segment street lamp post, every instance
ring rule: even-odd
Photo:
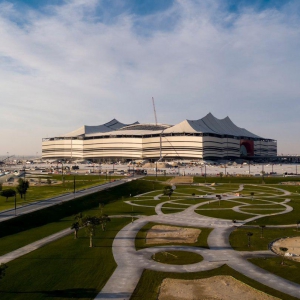
[[[63,162],[61,162],[62,166],[61,167],[62,181],[62,182],[64,186],[64,182],[63,169]]]
[[[74,192],[73,190],[74,196],[75,199],[76,188],[76,184],[75,175],[73,178],[73,184]]]
[[[204,173],[205,177],[205,184],[206,182],[206,164],[204,164],[205,170],[205,175]]]

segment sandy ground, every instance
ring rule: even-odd
[[[193,183],[193,177],[191,176],[178,176],[180,177],[175,177],[170,180],[169,181],[170,184],[178,184],[182,183],[184,184]]]
[[[291,257],[293,260],[298,261],[300,262],[300,236],[298,237],[283,238],[276,241],[272,244],[272,250],[276,253],[280,255],[282,255],[280,248],[283,247],[288,249],[285,256],[287,257]],[[291,256],[289,256],[289,254],[294,254]]]
[[[146,244],[155,244],[178,243],[194,243],[196,242],[201,231],[200,229],[189,228],[185,228],[173,226],[161,225],[154,225],[148,232],[146,238]]]
[[[158,300],[228,300],[241,300],[239,299],[248,300],[272,300],[279,299],[254,289],[251,287],[237,280],[230,276],[215,276],[210,278],[195,280],[189,280],[167,279],[163,280],[160,290]]]

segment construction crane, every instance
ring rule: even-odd
[[[157,125],[157,118],[155,106],[154,98],[152,96],[152,102],[154,111],[155,121],[155,125]]]
[[[4,162],[10,158],[14,157],[14,155],[10,156],[8,156],[8,157],[0,161],[0,165],[2,165],[6,163]]]
[[[162,154],[162,133],[164,130],[163,128],[159,136],[160,138],[160,156],[157,162],[159,162],[163,159]],[[157,117],[155,105],[154,99],[152,96],[152,101],[154,113],[155,119],[155,124],[157,127]]]

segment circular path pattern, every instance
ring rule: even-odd
[[[248,262],[247,258],[252,257],[274,255],[271,251],[257,251],[249,252],[245,251],[241,253],[232,249],[229,242],[229,235],[236,227],[265,216],[266,215],[240,209],[254,205],[256,209],[259,204],[244,203],[235,193],[243,192],[244,186],[240,185],[238,189],[229,193],[222,194],[222,201],[236,201],[236,205],[231,208],[233,211],[249,215],[248,219],[234,223],[230,220],[203,216],[200,210],[194,211],[209,203],[217,202],[216,197],[217,193],[214,189],[210,189],[210,195],[200,196],[201,202],[196,204],[183,205],[185,200],[191,198],[190,194],[173,192],[179,199],[160,202],[163,195],[159,194],[150,197],[146,194],[153,194],[153,192],[136,196],[134,201],[125,201],[128,205],[141,206],[150,199],[159,201],[158,205],[144,206],[155,208],[156,215],[148,216],[143,216],[129,224],[119,231],[114,240],[112,249],[115,260],[118,266],[102,290],[95,299],[102,299],[129,300],[141,276],[144,269],[166,272],[176,272],[180,273],[204,271],[214,269],[226,264],[240,273],[265,285],[297,298],[300,294],[300,285],[289,281],[268,272]],[[186,246],[155,246],[136,251],[135,240],[137,234],[148,222],[180,226],[188,226],[198,228],[205,227],[213,229],[208,238],[209,249]],[[203,257],[203,261],[194,264],[184,265],[175,265],[163,264],[155,261],[151,258],[154,253],[158,253],[164,251],[186,251],[196,253]],[[289,198],[281,202],[271,200],[277,197],[290,196],[290,192],[277,188],[264,186],[267,196],[263,196],[263,193],[258,193],[259,197],[263,197],[262,205],[272,205],[281,206],[281,210],[273,210],[271,216],[291,212],[292,207],[288,205]],[[163,214],[163,208],[167,205],[172,205],[169,209],[174,209],[174,213]],[[254,189],[260,190],[257,185],[246,185]],[[202,192],[208,191],[206,187],[201,187]]]

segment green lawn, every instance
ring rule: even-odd
[[[80,212],[87,214],[95,214],[99,213],[99,202],[106,203],[104,207],[104,213],[111,215],[127,215],[154,214],[154,209],[139,207],[134,207],[133,213],[130,205],[123,202],[121,195],[126,194],[130,191],[133,195],[138,194],[141,190],[145,191],[151,189],[152,185],[147,184],[147,182],[132,181],[121,186],[80,198],[38,211],[12,219],[0,223],[0,255],[10,252],[59,231],[70,227],[74,219],[74,215]]]
[[[166,208],[162,207],[162,212],[165,214],[171,214],[181,212],[185,210],[185,208],[179,208],[178,206],[178,209],[174,209],[166,207],[164,207]]]
[[[241,205],[241,204],[234,202],[229,201],[231,200],[226,200],[216,201],[214,200],[209,203],[201,206],[200,205],[199,209],[218,208],[230,208]],[[208,198],[207,201],[209,201]]]
[[[286,204],[292,207],[293,207],[293,211],[290,212],[286,214],[283,214],[275,216],[267,216],[259,219],[248,224],[250,225],[254,224],[255,225],[259,225],[263,224],[268,225],[281,225],[296,224],[300,219],[300,200],[298,196],[297,199],[291,199],[293,200],[289,202]],[[291,198],[289,196],[285,198]]]
[[[146,176],[142,179],[144,180],[151,181],[161,181],[163,182],[168,180],[174,177],[172,176],[156,176],[158,177],[154,176]]]
[[[183,251],[168,251],[166,252],[161,252],[157,253],[152,256],[152,259],[158,262],[166,264],[180,265],[184,265],[197,263],[202,261],[203,257],[200,255],[196,253]]]
[[[268,250],[268,244],[276,239],[283,237],[290,236],[288,237],[296,236],[300,236],[300,231],[296,231],[296,229],[292,228],[271,228],[265,227],[263,233],[263,238],[261,238],[261,228],[238,228],[233,231],[230,236],[229,240],[231,245],[235,250],[240,251],[249,251]],[[251,238],[251,248],[248,247],[248,240],[247,233],[252,231],[253,235]]]
[[[245,220],[253,216],[251,216],[251,215],[239,213],[232,210],[231,209],[227,210],[197,210],[196,208],[195,212],[201,215],[207,216],[210,217],[225,219],[234,220]],[[221,206],[220,208],[222,208]]]
[[[61,175],[54,175],[49,178],[52,180],[58,180],[61,182],[57,184],[43,185],[33,185],[30,181],[30,186],[27,192],[26,197],[26,201],[17,194],[17,206],[25,205],[29,203],[54,197],[60,195],[69,193],[73,193],[74,189],[74,185],[73,176],[66,175],[64,176],[65,180],[64,185],[61,181]],[[76,179],[75,183],[76,191],[88,188],[94,186],[106,183],[107,181],[104,176],[92,176],[76,175]],[[12,208],[14,207],[14,198],[10,198],[6,203],[6,198],[0,196],[0,211]],[[16,187],[6,187],[6,185],[3,189],[12,188]],[[115,181],[117,178],[114,178]]]
[[[296,262],[291,260],[285,259],[284,261],[284,265],[281,265],[282,258],[280,257],[273,257],[271,258],[257,258],[249,259],[250,262],[276,275],[284,278],[290,281],[300,284],[300,262]]]
[[[255,177],[235,176],[229,176],[227,177],[223,176],[223,178],[217,177],[206,177],[206,182],[209,183],[225,183],[252,184],[256,184],[261,185],[263,186],[261,177]],[[300,181],[300,177],[265,177],[264,180],[265,184],[278,184],[282,182],[286,182],[289,181],[291,182],[296,181]],[[201,176],[195,176],[194,179],[194,183],[205,183],[205,178]]]
[[[129,219],[113,219],[107,227],[107,231],[103,232],[99,230],[94,238],[95,248],[89,248],[89,240],[83,229],[79,231],[79,240],[74,240],[72,235],[65,237],[28,254],[7,264],[6,276],[1,280],[0,295],[0,300],[47,299],[68,299],[72,298],[81,299],[93,299],[101,290],[117,266],[113,257],[111,248],[113,240],[118,231],[128,223]]]
[[[158,245],[153,244],[149,245],[145,243],[145,241],[147,233],[153,226],[158,225],[163,225],[165,224],[161,224],[149,222],[144,226],[141,229],[138,233],[136,237],[135,242],[136,250],[155,246],[170,245],[172,245],[170,243],[164,244],[156,244]],[[196,228],[201,230],[201,232],[196,243],[186,244],[185,242],[184,244],[178,243],[171,243],[175,245],[195,246],[193,247],[209,248],[207,242],[207,240],[208,236],[213,229],[209,228]],[[184,228],[193,228],[195,227],[184,226]],[[181,226],[176,226],[179,227]]]
[[[232,269],[226,265],[224,265],[221,267],[213,270],[200,272],[190,273],[174,273],[160,272],[148,270],[144,271],[140,280],[130,300],[138,300],[142,299],[153,300],[157,300],[161,283],[165,278],[169,278],[191,280],[206,278],[218,275],[226,275],[231,276],[252,287],[256,289],[284,300],[296,300],[297,298],[284,294],[278,291],[268,287],[243,275]]]

